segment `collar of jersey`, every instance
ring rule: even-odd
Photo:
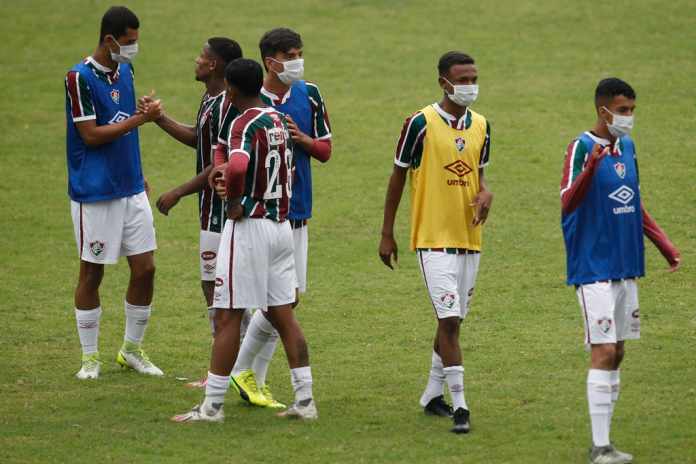
[[[279,104],[283,104],[287,101],[291,94],[292,87],[290,87],[286,93],[281,97],[273,93],[262,86],[261,90],[261,94],[268,98],[271,102],[272,105]],[[279,101],[279,103],[275,102]]]
[[[98,63],[92,56],[88,56],[85,60],[85,63],[90,66],[93,71],[100,79],[104,80],[110,84],[118,80],[119,74],[119,68],[120,66],[113,70]]]
[[[469,108],[467,107],[464,115],[463,115],[458,119],[454,116],[444,110],[438,103],[433,103],[433,107],[443,120],[446,123],[452,128],[461,130],[470,128],[472,121],[471,112]]]
[[[612,146],[611,141],[595,135],[591,131],[586,131],[585,134],[593,140],[597,144],[603,147]],[[617,138],[616,142],[612,149],[612,154],[617,155],[621,155],[622,153],[621,142],[621,138]]]

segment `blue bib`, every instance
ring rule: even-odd
[[[294,145],[293,152],[293,158],[295,165],[295,174],[293,180],[292,196],[290,206],[289,219],[296,220],[310,219],[312,212],[312,186],[310,156],[300,145]],[[305,81],[297,81],[292,84],[290,97],[283,103],[273,106],[277,110],[290,116],[302,132],[311,136],[313,132],[312,117],[313,113]]]
[[[77,202],[94,202],[130,196],[144,191],[144,186],[139,147],[138,129],[134,129],[126,134],[109,143],[94,147],[87,146],[82,139],[73,121],[69,102],[66,96],[67,138],[68,191],[70,198]],[[110,83],[89,65],[84,62],[74,66],[72,70],[79,72],[81,77],[87,79],[96,116],[96,125],[101,126],[122,121],[135,113],[136,107],[132,71],[129,64],[119,64],[119,76],[116,82]]]
[[[633,142],[627,135],[618,140],[620,156],[606,155],[597,167],[586,195],[578,207],[571,213],[562,215],[562,226],[567,256],[567,283],[571,285],[579,285],[606,280],[642,277],[644,273],[644,253],[643,228],[638,173]],[[588,134],[584,133],[578,139],[585,145],[589,154],[595,142]]]

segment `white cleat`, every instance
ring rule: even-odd
[[[81,380],[90,379],[96,379],[99,377],[100,369],[101,362],[99,361],[99,357],[98,353],[87,355],[83,355],[82,359],[82,363],[80,371],[76,373],[76,377]]]
[[[632,456],[626,453],[619,452],[611,445],[600,447],[593,446],[590,450],[589,455],[589,464],[628,464],[632,462]]]
[[[164,376],[163,371],[153,364],[145,353],[140,347],[137,350],[131,351],[120,350],[117,356],[117,363],[123,367],[132,369],[139,373],[154,376]]]
[[[291,419],[314,420],[318,419],[318,412],[314,400],[311,398],[304,400],[295,402],[288,407],[288,409],[277,414],[277,417],[289,418]]]
[[[204,422],[224,422],[224,416],[223,407],[221,404],[219,408],[204,409],[202,405],[196,405],[188,412],[183,414],[172,416],[171,421],[179,423],[191,422],[195,422],[199,421]]]

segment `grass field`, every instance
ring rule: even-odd
[[[639,94],[635,135],[641,166],[642,192],[646,206],[682,251],[684,267],[675,275],[665,273],[666,262],[648,241],[647,276],[641,283],[642,341],[629,344],[612,438],[640,463],[696,463],[696,185],[694,181],[696,6],[693,1],[556,2],[551,0],[480,2],[441,1],[147,2],[128,2],[141,19],[141,50],[135,63],[138,93],[156,89],[170,115],[192,122],[203,87],[193,80],[193,60],[208,36],[228,35],[240,41],[247,56],[258,59],[257,41],[264,31],[283,24],[300,31],[305,42],[306,77],[320,84],[333,123],[334,155],[329,164],[315,167],[315,217],[311,222],[309,291],[298,313],[309,341],[320,420],[312,424],[277,421],[269,411],[246,407],[229,396],[225,425],[175,425],[166,419],[198,402],[201,393],[185,389],[176,377],[196,378],[204,372],[209,355],[209,335],[198,279],[196,201],[188,197],[167,217],[156,215],[159,250],[154,312],[145,347],[168,376],[158,380],[121,372],[113,361],[123,333],[123,299],[128,273],[125,262],[107,269],[101,293],[104,310],[100,341],[104,368],[101,380],[84,383],[74,379],[80,356],[71,300],[78,267],[66,191],[63,75],[76,62],[93,51],[106,1],[25,1],[0,4],[3,21],[0,55],[1,153],[0,314],[3,320],[0,351],[0,462],[354,462],[582,463],[590,440],[585,394],[587,358],[582,346],[582,322],[573,291],[566,287],[558,196],[563,150],[573,137],[593,124],[592,92],[599,78],[615,75],[630,81]],[[383,200],[395,144],[404,117],[440,97],[434,72],[439,55],[452,48],[467,51],[478,60],[481,89],[475,108],[492,122],[492,155],[487,177],[496,196],[485,232],[485,247],[474,302],[462,334],[468,403],[472,409],[473,433],[465,437],[448,434],[449,422],[425,417],[416,403],[427,378],[434,321],[413,254],[408,252],[407,203],[402,204],[396,233],[402,250],[400,267],[392,273],[377,258]],[[194,174],[194,154],[151,125],[140,129],[144,164],[155,197]],[[279,400],[291,400],[289,376],[281,349],[268,376]]]

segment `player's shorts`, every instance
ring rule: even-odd
[[[152,211],[146,193],[142,192],[133,196],[103,201],[79,203],[71,200],[71,211],[76,242],[80,259],[84,261],[100,264],[116,264],[120,256],[133,256],[157,249]]]
[[[480,253],[463,250],[455,254],[444,251],[417,250],[417,254],[422,275],[438,320],[453,317],[465,318],[468,312],[473,293],[480,260]]]
[[[640,338],[640,320],[637,283],[636,278],[616,281],[599,282],[577,286],[576,292],[582,310],[585,332],[585,344],[591,344],[615,343],[619,341]]]
[[[201,281],[215,281],[217,256],[221,234],[216,232],[201,230],[199,244],[200,267]]]
[[[298,283],[298,289],[300,293],[305,293],[307,285],[307,273],[308,251],[308,227],[306,221],[298,220],[300,221],[291,221],[294,244],[294,254],[296,274]]]
[[[227,220],[222,233],[216,269],[214,308],[233,309],[258,308],[265,311],[269,307],[294,303],[297,284],[295,272],[292,231],[288,220],[280,223],[267,219],[253,219],[245,218],[239,221]]]

